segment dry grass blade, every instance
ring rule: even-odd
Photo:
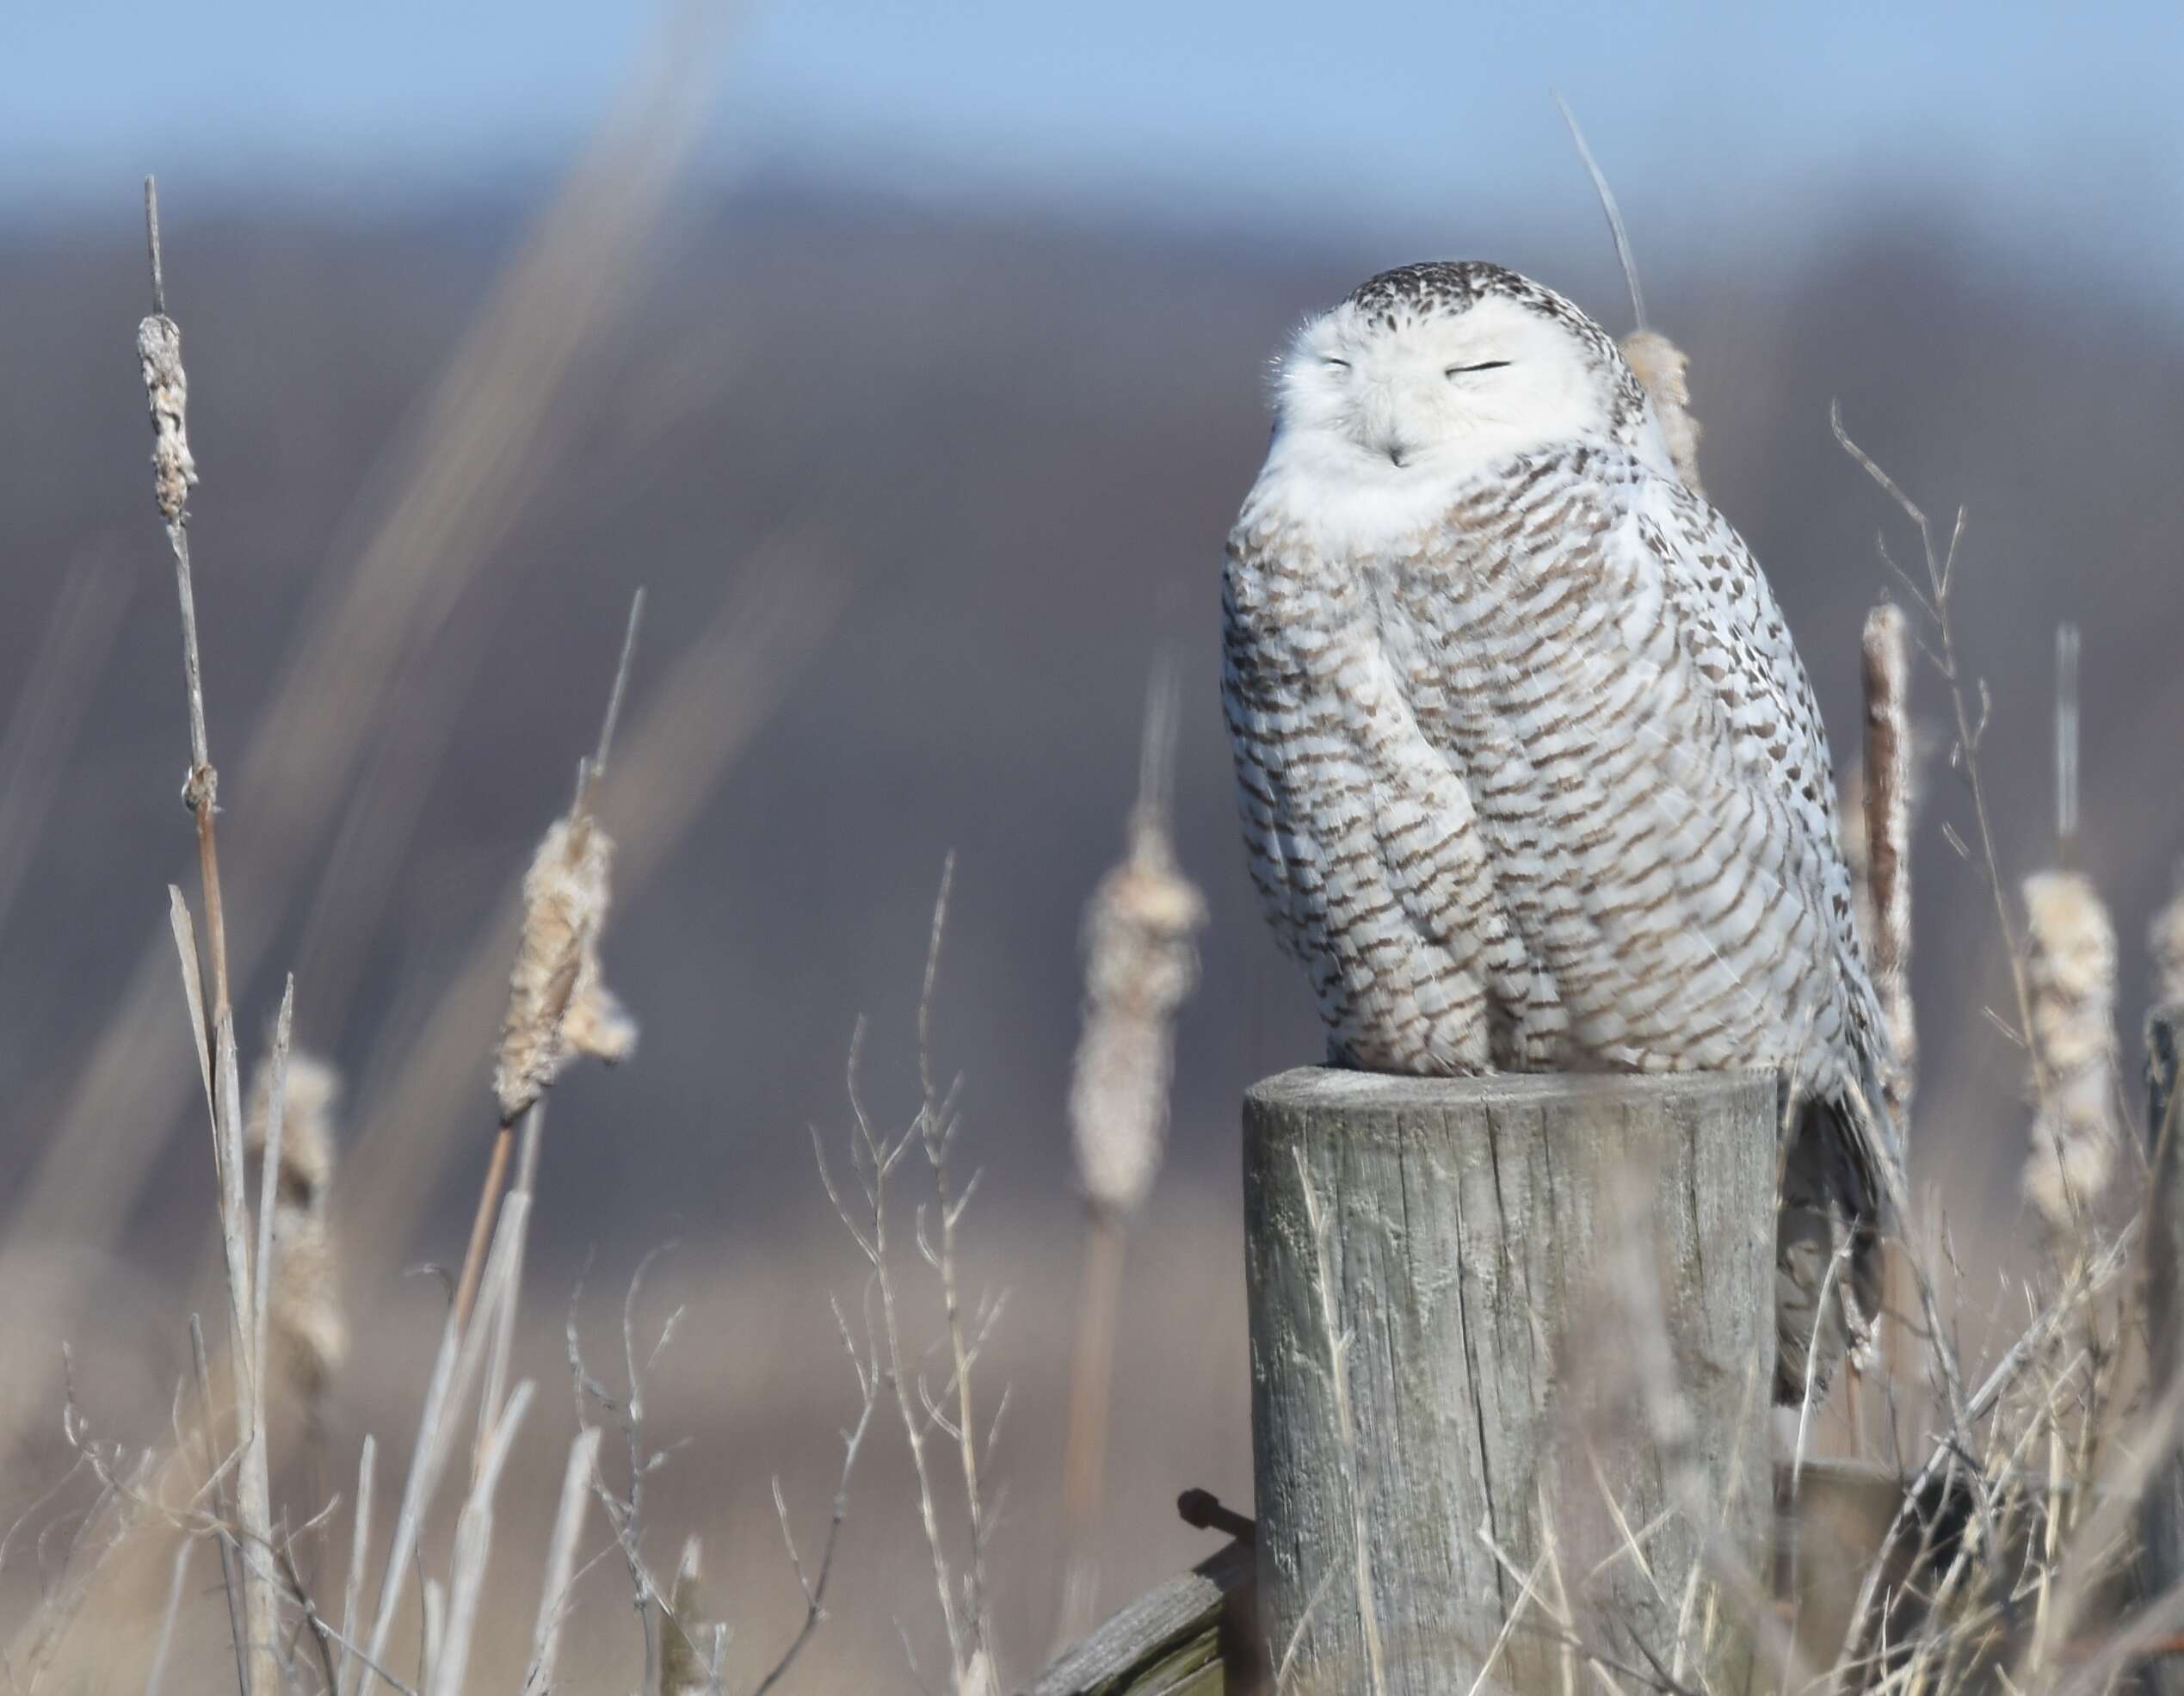
[[[337,1692],[347,1687],[355,1652],[353,1648],[360,1619],[366,1568],[369,1552],[376,1465],[376,1440],[367,1433],[361,1444],[355,1496],[353,1508],[351,1545],[344,1588],[343,1607],[340,1633],[343,1650],[336,1672],[334,1689]]]
[[[1609,228],[1630,295],[1635,330],[1643,331],[1648,327],[1636,265],[1619,209],[1605,176],[1595,158],[1570,106],[1557,93],[1555,101],[1594,187]]]
[[[534,1203],[536,1174],[542,1134],[545,1101],[534,1102],[525,1113],[520,1134],[520,1149],[515,1187],[503,1210],[512,1220],[513,1247],[512,1287],[520,1292],[522,1281],[530,1214]],[[473,1461],[473,1476],[480,1465],[491,1434],[492,1422],[503,1403],[512,1354],[519,1303],[514,1298],[503,1303],[496,1314],[484,1391],[481,1397]]]
[[[185,996],[208,1115],[215,1113],[210,1041],[207,1025],[198,947],[194,922],[185,897],[178,886],[170,885],[170,928],[181,961]]]
[[[570,1607],[577,1545],[591,1489],[602,1433],[595,1428],[581,1431],[571,1443],[546,1562],[530,1664],[523,1687],[523,1696],[540,1696],[554,1688],[562,1628]]]
[[[493,1500],[510,1448],[534,1396],[534,1386],[527,1380],[518,1384],[492,1422],[492,1434],[482,1457],[477,1477],[459,1519],[451,1567],[446,1631],[428,1696],[463,1696],[490,1549],[494,1520]]]

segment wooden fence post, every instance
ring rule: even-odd
[[[2180,1058],[2184,1057],[2184,1003],[2154,1009],[2146,1024],[2150,1175],[2146,1311],[2150,1349],[2149,1379],[2156,1395],[2164,1392],[2184,1362],[2184,1089],[2180,1089]],[[2148,1596],[2165,1596],[2184,1576],[2184,1451],[2173,1442],[2171,1453],[2150,1480],[2141,1508],[2143,1593]],[[2150,1663],[2151,1684],[2163,1696],[2184,1696],[2184,1666],[2166,1656]]]
[[[1421,1696],[1484,1690],[1588,1688],[1583,1648],[1645,1679],[1703,1669],[1714,1692],[1743,1688],[1752,1637],[1700,1572],[1702,1543],[1731,1552],[1763,1587],[1773,1346],[1776,1081],[1771,1074],[1424,1080],[1313,1069],[1280,1075],[1250,1090],[1243,1111],[1260,1627],[1286,1692]]]

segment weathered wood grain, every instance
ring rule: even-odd
[[[1653,1672],[1704,1665],[1717,1692],[1742,1687],[1744,1638],[1694,1578],[1709,1541],[1761,1575],[1768,1517],[1777,1082],[1771,1074],[1422,1080],[1311,1069],[1268,1079],[1246,1097],[1244,1160],[1261,1631],[1275,1663],[1295,1646],[1291,1689],[1413,1696],[1472,1689],[1562,1689],[1574,1638],[1608,1663]]]
[[[1137,1599],[1058,1657],[1032,1687],[1027,1696],[1221,1696],[1225,1686],[1221,1628],[1225,1609],[1248,1584],[1252,1559],[1249,1545],[1232,1542],[1198,1567]]]

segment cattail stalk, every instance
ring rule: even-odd
[[[376,1438],[367,1433],[361,1446],[356,1487],[354,1499],[349,1563],[345,1580],[341,1637],[342,1652],[335,1674],[335,1692],[348,1688],[361,1620],[365,1571],[369,1551],[376,1466]]]
[[[1177,866],[1170,830],[1176,706],[1174,672],[1164,664],[1156,675],[1148,701],[1138,800],[1130,817],[1126,855],[1096,889],[1086,915],[1087,984],[1084,1024],[1073,1076],[1069,1109],[1080,1181],[1089,1205],[1074,1354],[1064,1470],[1066,1562],[1057,1636],[1066,1642],[1089,1627],[1097,1586],[1096,1538],[1112,1390],[1115,1333],[1127,1224],[1142,1206],[1159,1168],[1169,1119],[1175,1015],[1197,978],[1196,935],[1206,920],[1204,900]]]
[[[633,1051],[638,1027],[603,983],[598,946],[608,905],[613,843],[596,820],[595,805],[628,676],[645,599],[641,589],[634,597],[596,754],[580,764],[576,798],[569,812],[550,826],[524,879],[522,926],[495,1065],[494,1085],[499,1115],[454,1304],[458,1324],[468,1320],[505,1182],[517,1123],[577,1054],[589,1053],[614,1064]]]
[[[190,741],[190,765],[182,796],[195,820],[210,984],[210,1038],[194,934],[178,891],[172,893],[185,979],[210,1107],[229,1298],[231,1373],[241,1455],[236,1494],[237,1532],[247,1548],[239,1575],[244,1635],[244,1696],[274,1696],[281,1687],[276,1607],[264,1558],[271,1551],[269,1468],[265,1448],[263,1375],[256,1354],[249,1203],[244,1185],[241,1109],[225,921],[217,848],[217,776],[209,748],[188,531],[188,492],[198,478],[187,433],[187,385],[179,327],[166,313],[156,183],[145,180],[146,230],[154,311],[139,324],[137,345],[154,435],[154,493],[176,564]]]
[[[1909,624],[1901,607],[1885,601],[1869,612],[1861,633],[1861,678],[1865,712],[1863,745],[1855,790],[1844,822],[1856,897],[1858,925],[1888,1039],[1890,1063],[1879,1082],[1900,1147],[1908,1147],[1910,1113],[1916,1082],[1917,1036],[1909,971],[1911,954],[1911,829],[1916,780],[1909,707],[1910,674]],[[1885,1313],[1879,1332],[1879,1359],[1869,1370],[1905,1372],[1925,1347],[1907,1318],[1916,1304],[1900,1243],[1890,1244],[1885,1273]],[[1845,1402],[1853,1431],[1863,1438],[1857,1391],[1863,1372],[1854,1362]]]
[[[451,1560],[445,1632],[429,1687],[429,1696],[463,1696],[494,1529],[493,1498],[509,1451],[533,1397],[534,1386],[528,1379],[518,1384],[494,1421],[494,1432],[458,1521]],[[514,1301],[513,1284],[503,1292],[503,1303]]]
[[[1868,614],[1860,643],[1866,719],[1861,805],[1865,871],[1872,922],[1866,936],[1873,979],[1894,1058],[1882,1089],[1900,1140],[1908,1137],[1909,1112],[1916,1087],[1917,1039],[1909,971],[1912,947],[1910,834],[1914,798],[1913,748],[1908,707],[1910,675],[1908,620],[1901,607],[1885,601]]]
[[[2031,1001],[2035,1117],[2025,1179],[2026,1192],[2058,1234],[2073,1227],[2108,1182],[2118,1144],[2112,1097],[2118,947],[2113,922],[2091,879],[2073,870],[2079,815],[2079,636],[2076,626],[2065,623],[2056,631],[2055,799],[2058,868],[2028,877],[2023,890],[2029,920],[2027,980]]]
[[[1706,493],[1699,473],[1697,454],[1703,431],[1692,409],[1687,378],[1688,356],[1658,330],[1641,329],[1625,339],[1620,347],[1625,357],[1649,395],[1678,476],[1692,493],[1703,498]]]
[[[450,1446],[454,1422],[481,1376],[489,1334],[481,1327],[464,1327],[451,1311],[445,1323],[430,1377],[383,1571],[372,1625],[354,1696],[368,1696],[384,1668],[394,1625],[412,1570],[426,1519],[437,1493]],[[478,1286],[478,1311],[490,1316],[501,1301],[517,1298],[511,1278],[514,1259],[514,1234],[507,1223],[497,1232]],[[437,1586],[428,1581],[423,1592],[429,1605]]]

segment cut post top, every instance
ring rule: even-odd
[[[1455,1076],[1422,1076],[1363,1071],[1323,1065],[1297,1068],[1269,1076],[1249,1088],[1247,1098],[1254,1103],[1292,1111],[1385,1113],[1441,1109],[1453,1106],[1534,1107],[1584,1098],[1608,1105],[1713,1102],[1741,1099],[1748,1091],[1776,1091],[1779,1075],[1769,1069],[1721,1072],[1614,1073],[1498,1073]]]

